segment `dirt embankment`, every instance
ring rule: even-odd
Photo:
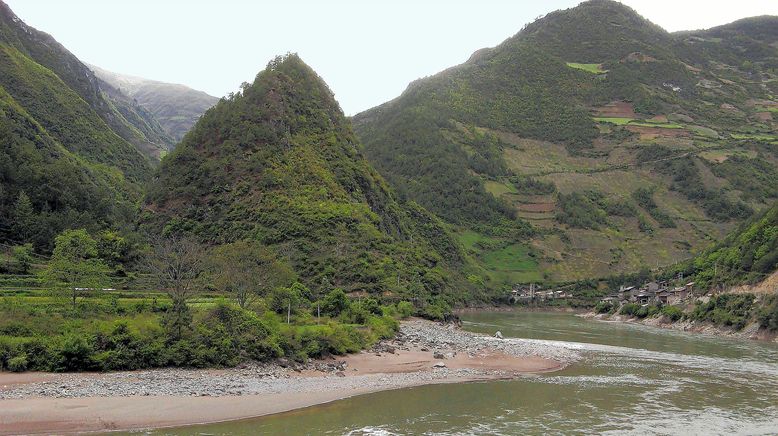
[[[655,327],[693,333],[737,338],[747,340],[755,340],[771,342],[778,342],[778,334],[761,329],[757,323],[751,323],[741,330],[737,330],[730,327],[721,326],[717,326],[709,322],[703,322],[687,320],[676,321],[674,322],[663,316],[639,319],[639,318],[615,314],[596,314],[592,312],[588,312],[579,316],[586,318],[610,322],[620,322],[640,324]]]

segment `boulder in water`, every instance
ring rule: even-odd
[[[499,339],[503,339],[503,335],[502,335],[501,331],[497,331],[495,334],[495,337]]]

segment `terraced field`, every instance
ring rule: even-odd
[[[601,64],[587,63],[582,63],[568,62],[567,66],[571,68],[585,71],[594,74],[600,74],[607,73],[607,70],[603,69]]]
[[[519,192],[508,177],[488,180],[485,184],[487,190],[513,207],[517,216],[531,223],[541,233],[529,243],[530,252],[526,252],[497,239],[471,249],[482,262],[499,275],[509,274],[513,277],[521,277],[538,276],[542,270],[546,279],[558,281],[608,275],[616,271],[632,271],[644,266],[658,267],[683,260],[725,234],[733,224],[712,222],[700,207],[682,194],[672,189],[672,181],[656,169],[666,162],[685,157],[696,157],[693,161],[707,189],[729,188],[729,182],[716,176],[704,162],[721,163],[734,156],[752,159],[759,155],[755,150],[717,140],[719,133],[708,127],[685,123],[676,116],[658,115],[650,118],[636,114],[631,104],[626,102],[613,102],[602,107],[592,109],[593,117],[606,134],[620,128],[635,134],[627,139],[618,141],[598,140],[591,155],[572,155],[563,145],[523,138],[505,132],[481,129],[498,137],[503,145],[503,158],[509,170],[515,175],[532,177],[538,181],[553,184],[559,194],[590,191],[600,193],[607,201],[630,200],[634,192],[642,188],[651,188],[657,209],[668,216],[677,226],[665,228],[647,211],[637,206],[636,215],[627,217],[609,216],[605,228],[583,229],[560,224],[556,218],[558,212],[557,193],[541,195]],[[647,147],[662,147],[677,153],[645,162],[638,161],[635,153]],[[766,140],[772,139],[772,135],[740,134],[739,138]],[[650,232],[641,229],[640,219],[652,228]],[[508,256],[516,256],[515,263],[508,263]]]

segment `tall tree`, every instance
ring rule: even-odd
[[[18,271],[22,274],[29,274],[32,262],[33,249],[32,244],[25,244],[23,245],[13,247],[12,251],[12,255],[17,267]]]
[[[202,275],[206,267],[206,259],[204,247],[193,239],[179,236],[163,237],[151,237],[152,249],[145,261],[146,270],[153,275],[160,287],[166,291],[173,302],[173,306],[163,321],[175,339],[181,338],[185,328],[189,327],[191,320],[191,314],[186,302],[196,290]]]
[[[34,230],[35,220],[35,214],[32,203],[28,195],[23,191],[21,191],[14,206],[14,222],[13,226],[16,238],[21,242],[27,242]]]
[[[221,246],[213,250],[210,257],[209,268],[214,280],[214,284],[223,290],[229,292],[241,308],[246,308],[259,296],[266,295],[273,288],[290,284],[294,278],[294,271],[285,263],[278,260],[277,256],[264,246],[254,241],[243,240]]]
[[[66,295],[71,301],[75,310],[78,297],[90,293],[98,292],[108,282],[107,267],[98,257],[96,241],[83,229],[77,230],[66,230],[55,238],[55,246],[51,260],[42,274],[45,282],[60,294]]]

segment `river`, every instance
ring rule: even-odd
[[[235,422],[153,431],[152,435],[259,435],[263,434],[360,435],[462,435],[585,434],[778,434],[778,345],[690,334],[638,325],[600,322],[560,313],[468,313],[464,318],[464,329],[491,334],[499,329],[508,340],[530,340],[581,351],[582,359],[564,370],[550,374],[526,376],[517,380],[430,386],[377,393],[268,417]]]

